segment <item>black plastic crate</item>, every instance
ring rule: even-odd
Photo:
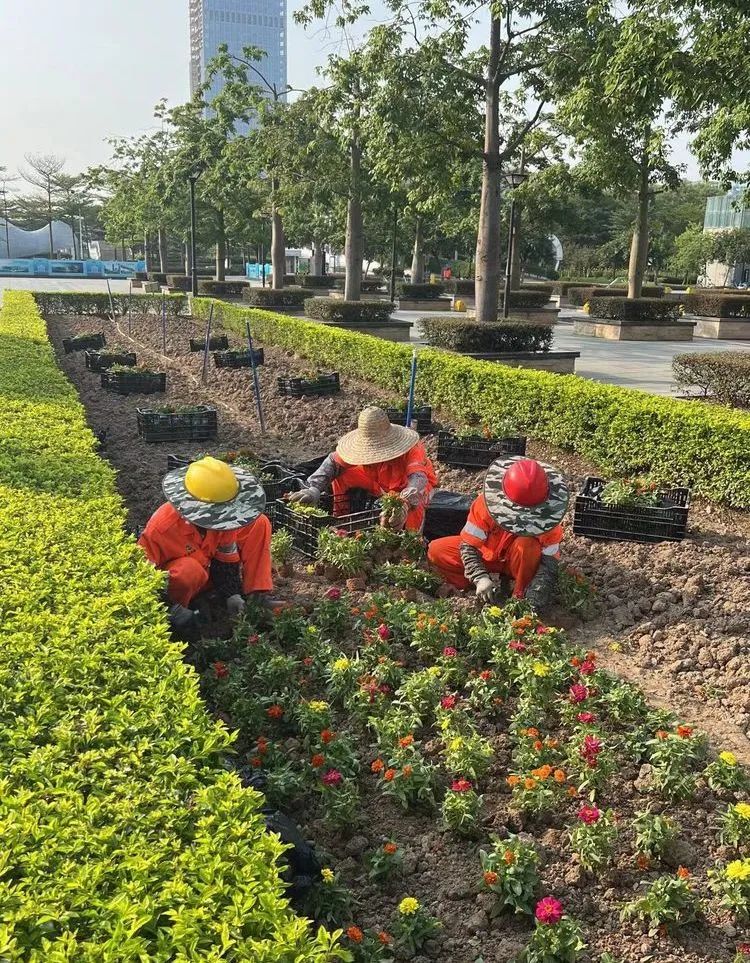
[[[316,379],[306,379],[299,377],[281,377],[277,378],[278,393],[283,396],[298,399],[305,397],[317,397],[338,394],[340,390],[340,381],[338,372],[320,374]]]
[[[108,392],[123,395],[163,393],[166,389],[166,372],[149,372],[133,370],[129,371],[113,371],[108,369],[101,372],[101,386]]]
[[[420,435],[433,433],[434,429],[432,421],[432,408],[428,405],[415,405],[412,411],[412,425]],[[404,425],[406,420],[407,407],[405,404],[403,408],[386,408],[385,410],[391,423],[400,425]]]
[[[210,337],[209,342],[209,351],[215,351],[228,350],[229,347],[227,335],[218,335]],[[201,338],[190,338],[190,348],[191,352],[196,352],[205,351],[206,343],[205,337]]]
[[[214,361],[217,368],[239,368],[252,367],[252,361],[254,357],[255,366],[264,365],[264,348],[253,349],[253,358],[251,358],[251,354],[249,349],[239,350],[232,350],[218,351],[213,354]]]
[[[79,351],[103,348],[106,344],[106,339],[104,333],[95,334],[81,335],[63,339],[62,344],[65,354]]]
[[[141,408],[137,408],[138,435],[148,442],[175,441],[206,441],[216,438],[218,429],[216,408],[208,406],[196,406],[196,410],[187,412],[174,412],[170,413]]]
[[[328,456],[328,454],[324,455],[320,455],[300,463],[295,464],[293,467],[296,474],[304,480],[312,474],[321,466]]]
[[[526,454],[527,438],[523,436],[502,438],[498,437],[486,438],[478,435],[462,437],[441,430],[438,434],[438,443],[437,456],[438,460],[451,466],[472,469],[488,468],[496,458],[507,456],[522,456]]]
[[[440,538],[459,534],[464,527],[474,498],[469,495],[438,489],[434,494],[426,510],[424,529],[424,536],[427,543]]]
[[[85,364],[87,369],[94,372],[101,372],[115,365],[130,366],[134,366],[138,363],[135,352],[104,352],[100,350],[93,350],[87,349],[85,355]]]
[[[652,543],[670,540],[680,541],[685,538],[690,498],[688,488],[676,487],[661,492],[663,503],[661,507],[636,507],[632,508],[608,506],[601,503],[599,497],[606,483],[603,479],[590,476],[585,479],[581,492],[574,499],[573,533],[595,539]]]
[[[274,527],[287,530],[293,535],[294,547],[306,557],[313,558],[317,556],[318,538],[321,529],[332,528],[351,533],[373,528],[379,524],[381,509],[371,497],[357,498],[354,492],[347,493],[347,513],[339,515],[329,514],[321,516],[296,513],[286,501],[279,500],[274,503]],[[329,512],[333,512],[333,499],[325,495],[320,507]]]

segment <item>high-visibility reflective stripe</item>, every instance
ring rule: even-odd
[[[485,542],[489,534],[477,526],[470,522],[466,522],[463,532]]]
[[[217,555],[234,555],[238,553],[238,548],[236,543],[231,543],[229,544],[221,545],[217,547],[216,552]]]
[[[546,555],[553,556],[558,554],[560,550],[560,543],[557,544],[546,546],[542,548],[542,554]]]

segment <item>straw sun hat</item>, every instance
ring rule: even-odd
[[[336,450],[338,455],[350,465],[369,465],[392,460],[405,454],[417,443],[419,436],[415,430],[403,426],[391,424],[385,411],[376,407],[368,407],[361,412],[358,419],[358,427],[341,437]]]

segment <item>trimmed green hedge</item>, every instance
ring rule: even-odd
[[[165,285],[167,284],[167,276],[166,272],[162,272],[149,271],[147,274],[147,280],[155,282]]]
[[[750,319],[750,295],[746,294],[729,295],[722,291],[716,292],[697,292],[686,295],[683,300],[686,312],[698,316],[723,318]]]
[[[397,295],[401,298],[408,300],[425,300],[438,299],[444,292],[443,284],[398,282],[396,286]]]
[[[419,354],[417,394],[426,402],[450,412],[456,420],[469,424],[484,423],[495,417],[509,418],[531,436],[580,454],[605,474],[632,475],[649,472],[657,481],[690,484],[697,495],[750,509],[750,415],[661,397],[577,377],[509,367],[424,348]],[[257,310],[252,316],[254,338],[290,350],[323,367],[376,384],[393,395],[407,392],[411,346]],[[227,328],[243,333],[247,312],[238,306],[215,302],[218,318]],[[208,317],[209,300],[196,299],[193,309],[200,318]]]
[[[544,308],[547,304],[550,298],[550,294],[547,288],[539,290],[530,289],[526,290],[512,290],[510,293],[510,310],[531,310]],[[501,309],[504,302],[504,292],[501,291],[499,299],[499,305]]]
[[[552,343],[553,331],[552,326],[530,324],[524,321],[514,323],[512,318],[501,322],[483,323],[464,319],[460,315],[422,317],[418,321],[425,339],[430,346],[445,348],[461,352],[520,352],[548,351]]]
[[[471,278],[464,279],[458,278],[445,281],[445,289],[447,292],[457,296],[475,297],[475,280]]]
[[[0,829],[3,845],[3,958],[9,961],[117,961],[230,960],[239,961],[328,961],[326,932],[312,938],[306,922],[290,914],[275,863],[282,846],[265,832],[261,795],[243,788],[221,763],[233,737],[209,717],[199,696],[195,673],[182,660],[180,647],[172,642],[158,595],[164,581],[124,529],[125,515],[112,470],[100,457],[76,392],[58,368],[31,292],[6,291],[0,318],[0,390],[4,399],[0,428],[0,574],[3,632],[0,660],[3,711],[0,726]]]
[[[296,283],[301,285],[304,289],[330,289],[336,286],[336,282],[341,280],[341,275],[320,275],[298,274],[296,277]]]
[[[305,314],[310,318],[321,321],[334,322],[350,322],[387,323],[396,306],[391,301],[346,301],[336,298],[309,298],[304,303]]]
[[[593,318],[657,324],[663,323],[674,324],[680,319],[679,310],[680,306],[678,302],[656,298],[649,298],[629,299],[625,297],[605,297],[593,296],[589,301],[589,315]]]
[[[218,281],[209,279],[209,280],[198,280],[198,293],[202,295],[212,295],[218,297],[222,297],[233,296],[240,297],[248,286],[248,281]]]
[[[728,351],[726,352],[710,352],[678,355],[673,358],[673,372],[676,385],[682,389],[699,388],[704,396],[709,396],[723,403],[744,408],[750,407],[750,353],[742,351]]]
[[[271,307],[276,306],[302,307],[308,298],[308,292],[300,288],[285,288],[281,289],[250,287],[246,287],[243,292],[243,301],[253,306]]]
[[[109,295],[104,293],[50,292],[35,292],[34,297],[42,313],[46,315],[66,314],[104,316],[109,316],[111,309]],[[132,296],[125,294],[113,294],[112,298],[116,314],[123,315],[127,314],[129,307],[133,315],[142,315],[150,313],[161,313],[162,303],[166,304],[167,315],[172,316],[182,314],[187,310],[189,303],[187,296],[182,294],[145,294],[133,293]]]
[[[627,297],[627,287],[600,287],[593,285],[587,286],[569,286],[567,292],[571,304],[575,306],[581,306],[588,302],[593,296],[602,297]],[[642,290],[642,298],[663,298],[664,290],[663,286],[643,285]]]

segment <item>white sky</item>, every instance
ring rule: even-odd
[[[189,45],[188,0],[0,0],[0,91],[0,163],[14,173],[27,153],[54,153],[67,158],[70,173],[110,159],[106,137],[141,133],[154,126],[153,107],[162,96],[175,104],[189,97]],[[288,60],[289,84],[301,89],[315,82],[315,70],[333,49],[331,38],[316,26],[307,32],[293,23],[292,14],[303,0],[289,0]],[[696,168],[684,145],[678,146],[677,160],[689,163],[689,175],[696,176]]]

